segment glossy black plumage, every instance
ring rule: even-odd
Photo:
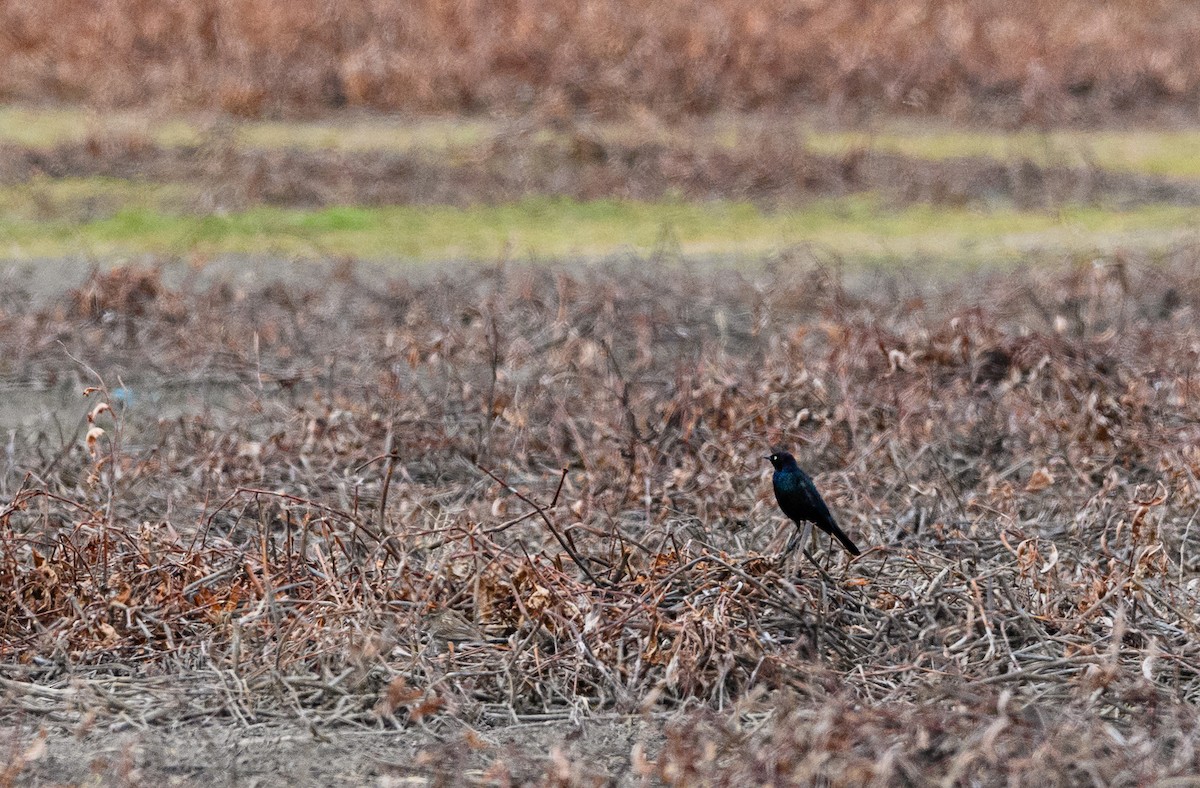
[[[860,551],[837,524],[810,477],[798,466],[794,458],[788,451],[776,450],[768,457],[774,468],[773,486],[776,499],[781,509],[799,527],[802,522],[811,522],[818,528],[838,540],[854,556],[860,555]],[[787,549],[788,554],[797,546],[800,531],[789,542]]]

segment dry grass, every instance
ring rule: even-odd
[[[217,108],[238,114],[311,113],[345,105],[420,112],[539,111],[558,118],[582,110],[617,115],[646,110],[666,114],[790,107],[803,101],[850,109],[878,107],[1000,120],[1012,124],[1091,118],[1169,104],[1193,107],[1200,94],[1200,69],[1191,53],[1200,31],[1200,9],[1179,1],[1072,2],[915,0],[882,4],[861,0],[773,0],[767,3],[697,2],[667,6],[618,0],[598,4],[542,0],[535,2],[351,2],[252,0],[215,2],[124,0],[95,4],[6,0],[0,8],[0,94],[12,98]]]
[[[634,753],[630,768],[675,783],[776,779],[887,780],[1128,777],[1129,782],[1193,771],[1200,643],[1196,640],[1197,409],[1194,377],[1200,285],[1194,248],[1156,266],[1122,259],[945,284],[873,276],[853,283],[805,258],[778,259],[759,276],[689,272],[664,260],[588,272],[498,266],[419,281],[362,279],[347,265],[320,286],[168,288],[152,269],[99,274],[69,299],[36,307],[12,293],[0,319],[12,346],[3,371],[9,386],[103,385],[78,405],[79,430],[22,430],[15,434],[0,520],[0,671],[14,707],[61,723],[113,717],[137,724],[223,715],[247,723],[300,716],[315,725],[398,726],[564,718],[600,709],[626,713],[703,707],[670,730],[660,753]],[[797,446],[847,530],[870,552],[852,564],[839,552],[781,566],[774,557],[788,531],[770,501],[763,450],[777,441]],[[182,416],[160,418],[166,396],[182,397]],[[1031,746],[1055,748],[1055,757],[1018,759]]]
[[[1062,708],[1023,708],[1009,696],[984,687],[952,698],[941,707],[864,707],[842,696],[816,704],[789,703],[767,715],[751,715],[738,725],[714,714],[696,714],[669,729],[667,744],[654,762],[643,763],[641,771],[671,785],[823,784],[828,785],[1022,784],[1039,785],[1134,785],[1154,783],[1176,775],[1194,775],[1197,765],[1195,742],[1198,721],[1193,707],[1151,708],[1131,721],[1114,721],[1114,715],[1084,701]],[[572,777],[584,775],[578,765]]]

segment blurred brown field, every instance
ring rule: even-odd
[[[1200,33],[1200,6],[1175,0],[1046,3],[1035,0],[895,0],[789,0],[644,3],[635,0],[377,1],[265,0],[112,0],[92,2],[5,0],[0,3],[0,99],[217,109],[247,116],[316,114],[344,106],[421,113],[540,112],[553,117],[585,112],[609,117],[648,111],[666,116],[724,111],[787,109],[805,103],[852,111],[883,109],[1010,123],[1079,122],[1166,106],[1193,110],[1200,95],[1200,62],[1192,54]]]

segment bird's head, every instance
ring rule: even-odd
[[[771,454],[766,457],[771,463],[774,469],[777,471],[795,463],[795,460],[792,454],[782,449],[777,448],[772,450]]]

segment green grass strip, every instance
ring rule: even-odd
[[[100,258],[148,253],[166,255],[245,253],[312,258],[346,255],[367,259],[437,260],[601,256],[628,249],[644,252],[666,244],[688,255],[730,255],[748,259],[806,244],[850,260],[874,261],[930,259],[969,263],[1016,261],[1033,252],[1087,252],[1118,248],[1155,249],[1197,237],[1195,208],[1157,205],[1122,211],[1080,206],[1049,214],[1003,209],[987,211],[919,205],[894,209],[872,195],[814,201],[799,207],[769,213],[747,202],[651,203],[608,200],[583,203],[562,199],[531,199],[511,204],[465,208],[443,206],[341,207],[313,210],[256,207],[242,212],[201,215],[165,211],[148,198],[87,220],[21,218],[10,213],[0,214],[0,254],[17,260],[85,253]]]

